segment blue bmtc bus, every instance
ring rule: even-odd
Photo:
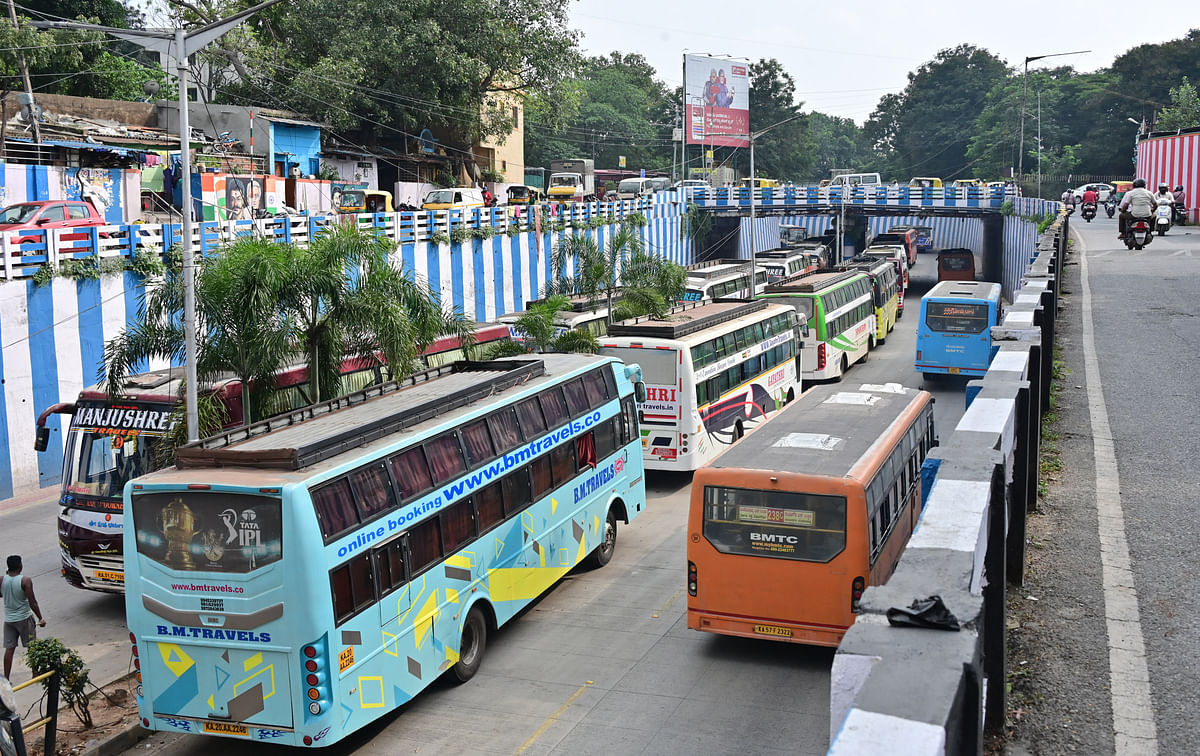
[[[922,298],[916,348],[915,369],[925,374],[962,374],[981,377],[987,370],[994,352],[989,329],[999,322],[1001,286],[996,283],[965,281],[945,281],[936,285]]]
[[[548,354],[532,358],[453,363],[180,447],[176,468],[155,472],[126,485],[126,607],[138,682],[136,693],[142,724],[149,729],[213,735],[293,745],[328,746],[406,702],[445,672],[462,682],[476,674],[491,634],[583,560],[602,567],[614,556],[617,521],[631,522],[646,506],[636,398],[644,399],[639,367],[592,355]]]

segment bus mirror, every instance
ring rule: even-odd
[[[639,426],[644,425],[644,413],[642,410],[638,410],[638,416]]]
[[[34,448],[36,452],[44,452],[48,447],[50,432],[50,428],[44,425],[37,427]]]
[[[634,385],[634,389],[635,401],[639,404],[644,403],[647,399],[647,393],[644,381],[637,381]]]

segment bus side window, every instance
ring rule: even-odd
[[[331,584],[334,606],[335,622],[340,623],[373,603],[375,599],[374,586],[374,577],[370,552],[361,555],[338,568],[331,575]]]
[[[494,449],[490,434],[485,420],[481,419],[463,426],[460,431],[463,444],[467,454],[468,466],[474,467],[494,457]]]
[[[438,518],[434,517],[426,520],[413,527],[408,536],[408,541],[411,571],[414,576],[442,558],[441,539]]]
[[[553,428],[562,425],[568,418],[568,412],[561,388],[557,387],[539,393],[539,400],[548,426]]]
[[[568,442],[551,449],[550,456],[554,485],[561,486],[570,481],[578,473],[574,444]]]
[[[474,495],[474,501],[477,513],[478,529],[480,533],[484,533],[504,520],[505,515],[501,487],[501,482],[496,482],[481,489]]]
[[[584,387],[582,378],[577,378],[566,383],[564,386],[569,412],[571,417],[577,417],[587,412],[590,407],[585,387]]]
[[[594,432],[589,432],[577,438],[575,442],[575,449],[577,465],[577,472],[587,469],[597,467],[599,461],[598,457]]]
[[[315,490],[311,494],[316,512],[323,534],[327,540],[359,523],[359,518],[348,479],[341,479]]]
[[[418,446],[407,450],[391,458],[392,473],[400,492],[401,501],[406,501],[431,488],[433,484],[423,447]]]
[[[517,411],[522,432],[526,441],[531,440],[545,432],[547,427],[537,398],[531,398],[517,404]]]
[[[403,548],[403,542],[401,538],[396,538],[384,546],[376,549],[375,556],[381,597],[386,595],[403,585],[406,580],[404,571]]]
[[[425,444],[425,449],[435,481],[440,484],[449,482],[453,478],[466,470],[463,454],[457,435],[449,433]]]
[[[506,453],[520,444],[520,428],[518,424],[515,410],[511,407],[489,416],[488,423],[496,444],[496,450],[498,454]]]
[[[550,466],[550,460],[548,455],[544,455],[534,460],[531,464],[532,484],[532,499],[535,501],[541,498],[552,489],[553,485]]]
[[[639,416],[633,399],[630,397],[622,401],[623,431],[621,441],[622,446],[632,441],[640,439],[639,420]]]
[[[615,426],[616,418],[605,421],[598,425],[594,432],[596,453],[598,460],[602,460],[614,453],[617,447],[616,438],[617,434]]]
[[[395,506],[394,490],[385,465],[380,462],[354,472],[350,477],[361,518],[364,522]]]
[[[583,378],[584,386],[586,391],[588,403],[590,407],[595,408],[604,404],[612,396],[607,392],[607,388],[603,376],[602,371],[595,370],[586,374]]]
[[[441,534],[444,553],[448,555],[457,551],[464,545],[474,540],[476,536],[475,515],[473,503],[469,498],[458,502],[440,514]]]
[[[532,504],[534,499],[530,476],[530,468],[520,468],[514,473],[504,478],[501,482],[503,488],[504,510],[505,516],[511,516],[523,510]],[[546,474],[548,477],[548,462]]]

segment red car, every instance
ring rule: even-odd
[[[89,201],[52,200],[21,203],[8,206],[0,214],[0,232],[16,230],[35,230],[57,228],[85,227],[109,225]],[[13,243],[34,243],[42,240],[40,236],[23,236],[13,239]],[[87,237],[81,234],[71,234],[60,237],[65,241],[81,240]]]

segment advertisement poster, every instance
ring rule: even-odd
[[[687,115],[686,134],[687,144],[697,144],[733,147],[749,147],[749,89],[748,64],[744,61],[698,55],[685,55],[684,68]]]

